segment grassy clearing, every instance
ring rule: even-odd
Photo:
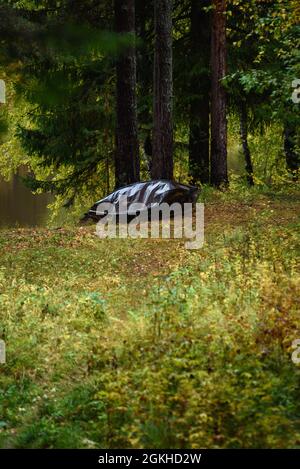
[[[1,365],[0,386],[0,447],[82,448],[147,447],[163,448],[210,447],[296,447],[300,445],[300,370],[291,360],[291,343],[300,336],[299,311],[299,270],[296,262],[299,239],[300,194],[272,193],[258,194],[254,192],[239,198],[236,194],[206,193],[206,246],[197,252],[186,251],[181,240],[99,240],[94,236],[92,228],[49,230],[13,230],[0,232],[0,335],[7,343],[7,365]]]

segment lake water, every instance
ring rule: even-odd
[[[51,201],[51,197],[49,194],[33,195],[29,189],[25,187],[23,183],[18,176],[24,176],[26,173],[26,168],[21,168],[17,174],[13,176],[9,182],[4,181],[0,176],[0,227],[27,227],[42,226],[46,221],[48,214],[47,204]]]

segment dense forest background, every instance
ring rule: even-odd
[[[223,0],[167,0],[81,1],[73,0],[51,1],[2,1],[0,13],[2,18],[1,26],[0,71],[7,87],[7,105],[1,105],[1,146],[0,171],[7,178],[20,166],[27,165],[31,175],[24,180],[33,191],[52,191],[55,195],[54,208],[71,207],[78,212],[91,201],[117,187],[140,180],[170,178],[202,186],[211,185],[226,187],[229,179],[234,184],[263,186],[291,184],[296,180],[299,167],[299,107],[295,80],[300,76],[299,45],[299,3],[295,0],[257,1]]]
[[[142,448],[300,448],[300,339],[299,306],[300,291],[299,234],[300,197],[299,193],[300,9],[299,0],[0,0],[0,86],[6,84],[6,102],[0,104],[0,448],[98,448]],[[98,238],[94,227],[77,223],[94,201],[119,187],[136,181],[163,178],[199,186],[199,201],[205,203],[205,242],[201,249],[187,249],[182,238]],[[48,202],[52,208],[52,219],[43,224],[38,220]],[[32,213],[25,213],[32,202]]]

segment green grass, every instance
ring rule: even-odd
[[[300,338],[299,309],[299,271],[296,261],[299,251],[299,194],[250,191],[242,197],[234,192],[227,194],[206,191],[206,244],[200,251],[185,251],[183,240],[100,240],[94,236],[92,228],[49,230],[5,230],[0,232],[0,337],[7,342],[7,364],[0,367],[0,446],[8,448],[87,448],[92,447],[193,448],[296,447],[300,445],[300,369],[291,361],[293,339]]]

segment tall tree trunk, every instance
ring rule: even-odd
[[[117,67],[116,111],[117,115],[115,163],[115,181],[116,187],[123,186],[135,182],[139,180],[139,150],[137,124],[136,82],[136,56],[135,47],[131,44],[120,56],[117,61]],[[116,31],[121,34],[131,33],[133,36],[135,33],[135,0],[115,0],[115,19]]]
[[[286,163],[287,169],[292,173],[294,181],[298,179],[298,175],[297,173],[300,167],[300,156],[296,149],[296,145],[297,133],[294,127],[290,125],[285,124],[284,131],[284,148],[286,159]]]
[[[224,77],[226,73],[226,0],[213,0],[212,2],[214,7],[212,17],[212,35],[211,58],[212,87],[211,92],[212,93],[211,100],[211,183],[216,186],[228,183],[227,166],[227,130],[226,107],[226,93],[221,81]]]
[[[254,186],[253,172],[253,168],[250,151],[248,143],[248,119],[246,103],[241,101],[240,108],[240,132],[241,140],[245,162],[245,167],[247,175],[247,181],[250,186]]]
[[[155,45],[154,68],[154,104],[153,143],[153,153],[151,169],[151,173],[152,179],[173,179],[173,131],[172,112],[173,88],[172,65],[172,0],[155,0]]]
[[[144,0],[136,0],[136,30],[137,36],[140,42],[137,52],[137,77],[138,87],[141,92],[138,97],[140,105],[140,110],[138,116],[139,125],[142,130],[144,151],[148,172],[151,173],[152,155],[152,133],[150,129],[152,128],[152,110],[148,107],[149,97],[153,95],[152,91],[153,85],[153,73],[152,41],[149,38],[149,28],[152,32],[153,23],[152,25],[153,18],[152,14],[153,8],[152,2],[149,3]]]
[[[191,53],[192,67],[190,83],[190,91],[192,98],[190,106],[190,122],[189,145],[189,173],[192,183],[199,181],[203,183],[209,183],[209,136],[210,114],[210,88],[209,73],[210,51],[210,14],[202,9],[211,4],[211,0],[205,0],[200,4],[199,0],[191,0]]]

